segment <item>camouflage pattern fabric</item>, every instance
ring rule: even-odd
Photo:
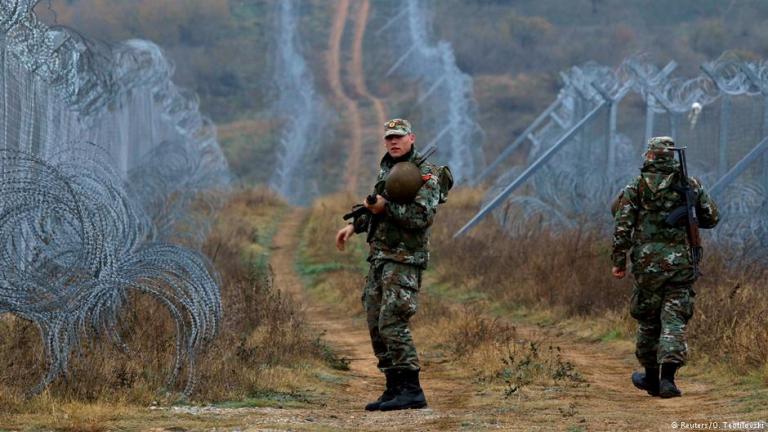
[[[378,367],[383,371],[390,369],[400,369],[421,370],[418,357],[408,325],[409,320],[415,313],[418,307],[418,293],[421,282],[421,268],[413,265],[383,260],[378,260],[371,263],[362,296],[362,300],[374,352],[378,360]]]
[[[631,250],[632,273],[648,273],[671,272],[692,267],[686,230],[679,226],[673,227],[666,224],[665,219],[675,208],[683,204],[683,199],[674,187],[678,184],[679,164],[672,156],[662,157],[656,154],[645,161],[640,175],[622,190],[614,215],[615,228],[614,232],[612,260],[615,267],[626,268],[626,254]],[[716,205],[697,178],[690,177],[689,181],[698,198],[697,211],[700,228],[713,228],[719,220],[719,213]]]
[[[693,313],[694,297],[693,283],[695,279],[685,226],[669,226],[665,220],[672,211],[683,204],[683,198],[676,188],[679,183],[680,167],[671,149],[674,144],[669,137],[657,137],[650,140],[641,174],[622,190],[613,208],[615,227],[613,239],[612,263],[615,267],[626,269],[628,251],[635,281],[630,311],[632,316],[638,320],[637,347],[636,355],[641,364],[647,367],[656,367],[660,363],[673,363],[684,364],[687,357],[687,346],[685,336],[686,325]],[[689,178],[689,182],[697,197],[697,214],[701,228],[713,228],[719,221],[718,208],[698,179]]]
[[[367,232],[370,251],[368,258],[370,267],[362,297],[374,353],[378,359],[378,367],[383,371],[394,369],[420,370],[419,361],[408,324],[417,309],[422,270],[426,268],[429,258],[428,250],[430,227],[434,219],[440,199],[440,188],[438,182],[437,167],[427,162],[422,162],[420,169],[424,182],[413,201],[406,203],[388,202],[383,213],[376,215],[365,213],[356,218],[353,223],[356,233]],[[422,156],[413,148],[411,152],[396,160],[387,153],[381,160],[380,169],[373,192],[384,196],[384,184],[394,164],[401,161],[418,161]],[[391,129],[402,127],[410,128],[409,124],[392,124]]]
[[[395,118],[388,121],[384,124],[384,137],[386,138],[387,136],[394,135],[403,136],[412,133],[412,128],[410,122],[404,119]]]
[[[642,366],[653,369],[662,363],[686,364],[688,352],[686,337],[686,326],[693,313],[695,294],[693,287],[694,276],[691,270],[681,270],[672,274],[656,273],[636,274],[630,309],[630,315],[638,321],[636,344],[636,356]]]
[[[426,269],[429,258],[428,242],[430,228],[435,216],[440,199],[440,187],[438,181],[438,167],[428,162],[423,162],[420,167],[424,184],[419,190],[413,202],[405,203],[388,202],[384,213],[373,216],[367,213],[357,217],[353,223],[356,233],[368,232],[368,241],[370,245],[369,262],[380,260],[389,260],[419,266]],[[375,194],[383,194],[385,182],[393,165],[401,160],[419,160],[422,156],[414,149],[398,161],[387,154],[383,157],[374,190]]]

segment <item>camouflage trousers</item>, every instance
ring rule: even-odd
[[[418,291],[420,287],[422,269],[417,266],[390,261],[375,261],[371,263],[363,292],[362,299],[374,353],[378,360],[379,370],[400,369],[420,370],[420,365],[409,327],[409,320],[416,312],[418,305]]]
[[[688,353],[686,334],[686,326],[693,313],[695,292],[693,288],[694,276],[691,270],[681,270],[674,273],[666,273],[654,274],[650,273],[636,274],[630,309],[631,316],[638,321],[636,345],[636,356],[643,367],[657,367],[662,363],[675,363],[682,366],[686,362]]]

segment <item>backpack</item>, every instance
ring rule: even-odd
[[[439,205],[447,202],[448,194],[454,183],[454,179],[451,171],[449,167],[435,164],[427,161],[427,158],[436,151],[436,147],[432,147],[423,154],[419,161],[415,162],[417,166],[421,166],[423,163],[427,163],[430,167],[431,171],[437,176],[440,190]]]
[[[450,168],[447,166],[441,166],[435,165],[436,170],[440,189],[440,194],[439,203],[441,204],[447,202],[448,194],[454,183],[454,180]]]

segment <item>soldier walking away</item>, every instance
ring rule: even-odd
[[[336,246],[341,251],[352,234],[366,232],[370,250],[368,258],[370,265],[362,295],[362,299],[374,353],[378,360],[378,368],[386,375],[386,389],[377,400],[368,404],[364,409],[384,411],[427,407],[427,402],[419,381],[420,364],[409,327],[409,320],[417,310],[422,274],[428,263],[428,240],[431,226],[442,197],[438,178],[441,168],[426,161],[414,148],[415,136],[408,120],[394,119],[385,123],[384,138],[386,153],[382,159],[373,193],[348,216],[354,216],[354,221],[337,232]],[[396,178],[395,171],[406,172],[401,167],[409,167],[417,173],[415,182]],[[403,187],[413,189],[411,194],[392,189],[393,184]]]
[[[630,252],[631,270],[635,280],[629,314],[638,321],[636,356],[645,371],[632,373],[632,384],[651,395],[666,398],[682,396],[675,382],[675,372],[685,364],[687,357],[686,326],[693,313],[695,294],[693,284],[699,275],[698,266],[701,256],[698,228],[714,228],[719,221],[718,208],[698,179],[686,175],[684,149],[675,147],[670,137],[654,137],[649,142],[640,174],[623,189],[613,208],[615,225],[612,256],[614,277],[620,279],[626,275],[626,253]],[[681,160],[674,159],[677,150]]]

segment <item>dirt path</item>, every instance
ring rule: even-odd
[[[358,96],[367,99],[372,105],[375,113],[376,121],[376,131],[379,131],[381,127],[387,119],[386,112],[383,102],[378,98],[372,95],[367,88],[363,66],[363,44],[364,36],[367,25],[370,6],[369,0],[363,0],[359,2],[358,8],[354,17],[354,33],[352,45],[352,57],[350,66],[351,78],[353,82],[355,90]]]
[[[368,179],[372,177],[381,152],[380,137],[382,126],[386,120],[386,108],[383,101],[371,94],[366,85],[363,63],[363,43],[371,5],[368,0],[351,3],[347,0],[340,0],[336,5],[328,43],[328,50],[326,54],[326,74],[333,98],[342,109],[342,118],[345,123],[347,154],[347,163],[344,181],[344,189],[353,193],[361,192],[360,187],[368,186],[361,183],[361,178]],[[345,51],[344,37],[347,21],[351,21],[351,40],[347,40],[349,45]],[[344,57],[349,57],[348,61],[343,61]]]
[[[340,315],[329,305],[312,303],[305,294],[301,281],[294,268],[304,210],[296,208],[281,224],[275,238],[275,249],[271,259],[276,287],[303,305],[309,320],[316,329],[326,330],[325,340],[336,350],[351,361],[343,391],[328,396],[327,407],[298,410],[270,410],[267,424],[307,424],[305,418],[311,418],[314,424],[341,430],[481,430],[495,429],[510,430],[672,430],[672,422],[717,421],[755,421],[766,415],[765,411],[739,414],[746,407],[736,401],[745,394],[735,391],[727,391],[685,375],[680,380],[686,397],[669,400],[651,398],[629,386],[628,374],[635,366],[631,344],[610,344],[578,341],[553,328],[514,323],[521,337],[561,347],[565,359],[573,363],[586,380],[586,385],[567,387],[526,388],[508,400],[497,394],[483,394],[472,380],[470,371],[463,371],[455,365],[427,360],[428,370],[422,381],[430,403],[430,409],[387,413],[367,413],[361,409],[366,402],[376,398],[384,381],[376,368],[364,322],[347,314]],[[256,423],[266,422],[268,418],[260,418]]]
[[[370,8],[370,0],[362,0],[357,3],[357,10],[353,17],[354,29],[349,67],[349,75],[357,100],[361,102],[361,105],[366,107],[367,121],[365,129],[366,141],[363,152],[363,167],[377,170],[379,158],[382,150],[380,143],[380,138],[382,127],[387,118],[386,108],[384,102],[372,94],[367,88],[363,63],[363,44]]]
[[[377,126],[383,125],[386,120],[386,113],[384,109],[384,104],[381,100],[370,93],[365,83],[365,74],[363,70],[363,39],[365,36],[365,30],[368,26],[368,15],[371,6],[369,0],[364,0],[360,2],[355,15],[355,32],[352,41],[352,59],[350,62],[350,70],[352,77],[352,81],[358,96],[368,99],[373,105],[376,116],[376,120]]]
[[[352,378],[346,391],[354,395],[359,402],[359,397],[374,397],[375,386],[380,384],[381,375],[375,366],[375,358],[372,353],[366,328],[363,323],[353,320],[351,316],[342,317],[334,314],[328,305],[314,304],[310,303],[305,294],[303,285],[294,268],[296,251],[298,250],[300,226],[304,216],[302,209],[295,209],[282,224],[274,239],[274,251],[272,256],[271,265],[275,275],[275,285],[278,290],[289,294],[297,303],[302,304],[313,328],[327,332],[323,338],[336,349],[338,353],[350,360],[350,373]]]
[[[631,371],[639,369],[633,353],[633,343],[616,343],[612,344],[581,342],[539,327],[518,325],[518,331],[529,338],[547,341],[561,347],[564,358],[573,363],[589,385],[584,391],[562,400],[563,406],[572,407],[573,417],[580,416],[586,420],[587,430],[654,430],[671,431],[673,422],[754,420],[761,418],[751,414],[738,414],[748,408],[736,402],[746,396],[742,391],[721,388],[696,378],[686,376],[684,371],[677,380],[684,393],[684,397],[667,400],[649,397],[644,393],[633,389],[629,378]]]
[[[275,237],[271,265],[275,275],[275,286],[303,305],[309,321],[314,328],[325,332],[324,339],[341,355],[350,360],[348,376],[343,393],[330,396],[326,408],[312,411],[312,418],[323,419],[324,425],[351,430],[397,430],[408,427],[412,430],[434,430],[435,424],[445,424],[445,420],[454,415],[447,406],[461,398],[454,397],[461,384],[438,375],[425,379],[424,386],[430,389],[428,397],[434,398],[433,408],[392,413],[368,412],[363,411],[364,404],[375,399],[383,389],[383,376],[377,369],[365,323],[360,319],[354,319],[350,314],[340,315],[329,305],[310,303],[306,295],[301,281],[294,268],[295,254],[298,249],[300,228],[304,215],[303,209],[295,209],[282,223]],[[289,419],[295,416],[291,413],[286,413]]]
[[[348,131],[347,142],[347,162],[344,186],[347,191],[357,193],[361,167],[363,134],[361,117],[356,102],[345,93],[342,83],[341,57],[342,53],[341,46],[349,8],[349,0],[338,0],[328,44],[329,48],[326,55],[327,76],[332,93],[335,99],[343,106],[344,112],[342,116],[345,123],[344,130]]]

